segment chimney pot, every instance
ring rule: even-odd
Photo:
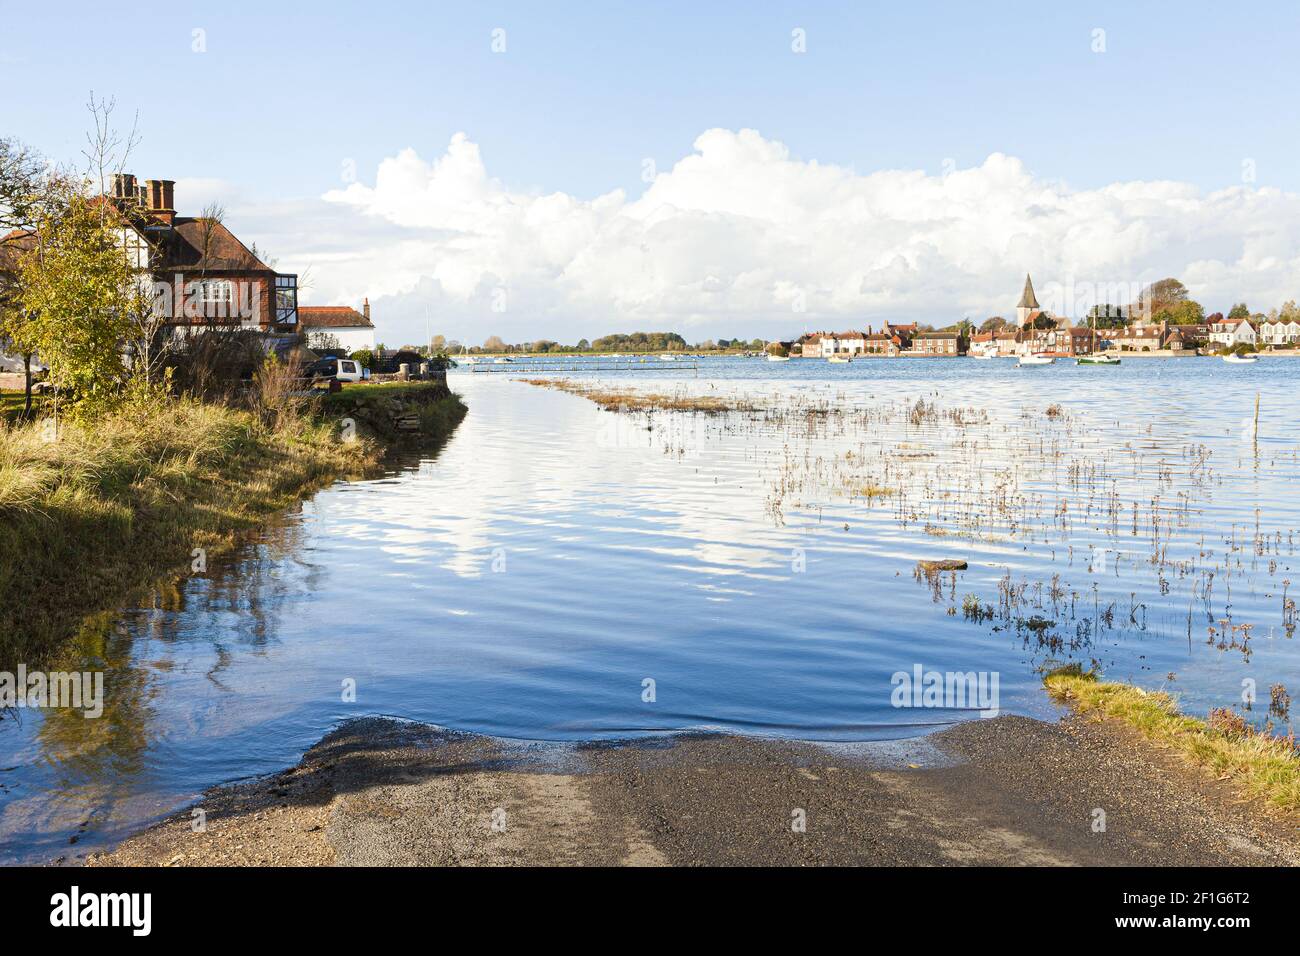
[[[367,298],[363,298],[363,314],[366,320],[369,321],[371,317],[370,305]]]
[[[146,180],[148,198],[147,205],[148,211],[164,223],[170,225],[175,214],[175,210],[172,204],[173,198],[174,180]]]

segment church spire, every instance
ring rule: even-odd
[[[1030,277],[1027,273],[1023,293],[1017,307],[1019,308],[1035,310],[1040,308],[1038,301],[1037,302]]]

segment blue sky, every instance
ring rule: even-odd
[[[563,193],[584,201],[621,188],[634,200],[644,192],[643,160],[669,170],[707,129],[751,129],[786,146],[793,160],[838,166],[864,176],[880,170],[915,170],[931,175],[978,166],[996,152],[1016,157],[1035,182],[1088,191],[1119,182],[1171,180],[1208,192],[1241,184],[1244,161],[1252,165],[1251,189],[1300,190],[1296,4],[966,3],[904,4],[683,3],[347,4],[320,1],[296,12],[253,3],[31,4],[0,0],[0,61],[9,76],[41,74],[0,101],[0,133],[18,137],[55,159],[76,159],[87,122],[83,107],[89,90],[115,96],[123,123],[138,109],[143,139],[130,166],[140,176],[237,183],[243,201],[313,199],[340,186],[349,159],[362,182],[373,182],[377,165],[407,148],[434,161],[459,131],[477,145],[489,175],[517,194]],[[791,51],[794,29],[806,30],[807,53]],[[495,28],[505,29],[506,52],[491,49]],[[194,53],[194,31],[202,30],[207,52]],[[1104,30],[1105,52],[1094,52],[1097,30]],[[287,247],[282,253],[296,263],[306,253]]]
[[[998,150],[1021,157],[1035,174],[1083,188],[1121,179],[1171,178],[1211,187],[1236,179],[1243,156],[1255,158],[1261,180],[1296,189],[1300,175],[1296,52],[1300,5],[1289,3],[860,4],[718,3],[594,3],[546,4],[314,3],[309,14],[249,3],[30,4],[4,1],[0,55],[8,65],[54,67],[0,107],[4,129],[59,157],[76,154],[83,123],[79,110],[89,89],[115,94],[122,110],[139,109],[145,133],[138,164],[160,174],[235,178],[279,192],[322,191],[336,184],[342,159],[354,158],[363,169],[405,146],[432,153],[462,129],[478,142],[495,173],[513,185],[591,195],[619,186],[636,188],[642,157],[679,157],[703,129],[752,127],[791,146],[796,155],[854,167],[939,169],[945,157],[967,166]],[[792,55],[790,31],[807,30],[807,54]],[[507,53],[491,53],[490,32],[506,29]],[[206,30],[207,53],[192,53],[192,29]],[[1106,52],[1090,51],[1095,28],[1106,30]],[[120,20],[129,11],[131,36]]]

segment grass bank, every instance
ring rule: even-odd
[[[50,662],[90,616],[118,607],[135,593],[169,576],[190,570],[196,548],[203,548],[207,559],[233,547],[241,536],[332,481],[380,473],[388,445],[363,428],[355,441],[345,441],[327,400],[313,413],[292,417],[272,429],[251,411],[183,399],[123,410],[92,424],[64,423],[53,441],[45,422],[0,427],[0,671],[24,661],[30,667]],[[444,390],[425,403],[413,405],[425,427],[416,437],[427,440],[444,439],[464,415],[464,404]]]
[[[1232,710],[1212,710],[1207,721],[1181,714],[1172,696],[1162,692],[1149,692],[1124,683],[1104,682],[1075,665],[1049,673],[1043,681],[1050,695],[1081,713],[1116,719],[1138,731],[1148,740],[1222,779],[1230,779],[1247,796],[1288,812],[1300,811],[1300,758],[1294,740],[1257,731]]]

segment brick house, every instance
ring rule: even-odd
[[[1169,325],[1163,347],[1174,351],[1187,350],[1193,350],[1209,341],[1209,324],[1185,324],[1183,325]]]
[[[297,275],[276,272],[234,235],[224,223],[213,218],[178,216],[174,204],[174,181],[150,180],[139,186],[132,174],[115,174],[111,202],[117,211],[122,241],[142,272],[153,277],[156,306],[164,317],[164,326],[175,339],[211,328],[239,328],[270,332],[293,333],[298,332]]]
[[[897,356],[901,350],[902,344],[900,336],[883,332],[879,333],[870,332],[866,337],[866,351],[870,354],[880,354],[892,356]]]
[[[965,354],[968,344],[967,339],[957,331],[939,331],[935,332],[917,332],[912,339],[911,354],[921,356],[955,356]]]
[[[1114,330],[1108,335],[1113,348],[1123,351],[1157,351],[1162,348],[1165,338],[1165,327],[1161,325],[1132,325],[1126,328]]]

